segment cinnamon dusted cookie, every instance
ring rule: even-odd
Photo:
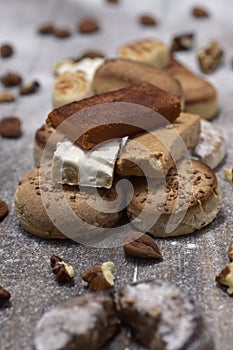
[[[177,169],[171,169],[165,179],[164,183],[152,179],[148,182],[146,178],[136,178],[132,180],[134,188],[134,195],[127,209],[128,216],[134,226],[141,231],[148,232],[157,237],[168,237],[189,234],[209,224],[216,216],[221,207],[221,194],[216,175],[208,165],[195,160],[183,160],[178,165]]]
[[[122,321],[130,326],[136,338],[149,349],[154,350],[209,350],[213,349],[213,344],[209,330],[199,307],[187,292],[168,282],[153,280],[149,281],[125,285],[118,293],[117,297],[119,310]]]
[[[97,191],[95,188],[88,187],[80,189],[78,186],[58,185],[52,181],[51,168],[51,163],[48,162],[43,165],[41,169],[35,168],[25,175],[19,183],[16,189],[15,196],[15,201],[16,213],[24,230],[33,235],[43,238],[66,238],[64,234],[71,238],[75,239],[78,237],[87,239],[96,235],[103,230],[102,228],[113,227],[117,224],[121,214],[121,210],[117,211],[116,206],[117,193],[114,184],[111,189],[101,189]],[[60,227],[64,233],[61,232]],[[123,196],[121,195],[123,201]]]

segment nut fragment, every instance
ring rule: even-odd
[[[228,255],[231,262],[233,262],[233,244],[231,244],[229,248]]]
[[[54,28],[53,24],[49,23],[45,23],[41,25],[38,29],[38,33],[42,35],[46,35],[53,34],[54,30]]]
[[[1,44],[0,50],[0,54],[2,58],[7,58],[13,55],[14,51],[12,46],[9,44],[3,44],[2,46]]]
[[[153,17],[150,15],[142,15],[139,20],[142,25],[149,26],[156,26],[157,24],[157,20]]]
[[[195,17],[200,18],[205,18],[209,17],[209,13],[205,8],[198,6],[194,6],[196,7],[193,7],[192,11],[192,15]]]
[[[199,65],[200,68],[202,72],[208,74],[213,72],[218,66],[222,65],[223,61],[224,53],[217,41],[212,41],[209,46],[203,49],[199,50],[197,57]]]
[[[78,29],[80,33],[91,33],[95,32],[99,30],[99,27],[98,22],[91,18],[86,18],[82,20],[78,26]]]
[[[56,276],[57,281],[61,283],[68,282],[69,282],[73,279],[74,275],[74,270],[72,266],[63,261],[63,259],[55,255],[52,255],[50,259],[51,265],[52,269],[53,267],[53,272]]]
[[[16,86],[20,84],[21,84],[22,80],[21,76],[19,74],[12,72],[8,72],[2,76],[1,79],[2,84],[6,87],[11,87]]]
[[[220,284],[228,287],[227,292],[230,296],[233,296],[233,262],[232,262],[226,266],[219,274],[220,275],[217,275],[215,280]]]
[[[232,185],[233,181],[233,168],[224,168],[224,180],[230,182]]]
[[[137,232],[130,232],[126,237],[124,241],[124,245],[123,247],[125,251],[128,255],[146,258],[162,259],[162,254],[158,246],[153,238],[146,234],[142,235],[141,233]]]
[[[18,117],[10,116],[11,117],[6,117],[1,119],[0,122],[0,134],[2,137],[11,138],[18,138],[21,134],[21,122],[19,118]]]
[[[194,42],[194,34],[192,33],[186,33],[181,35],[180,35],[173,38],[171,49],[172,52],[176,51],[189,50],[193,48]]]
[[[39,89],[40,85],[39,82],[35,81],[32,81],[28,83],[21,86],[20,91],[19,90],[20,95],[27,95],[35,93]]]
[[[0,286],[0,307],[6,302],[10,299],[11,295],[7,290]]]
[[[104,58],[105,56],[102,52],[94,50],[87,50],[89,51],[85,51],[83,54],[76,58],[73,58],[73,62],[78,62],[85,58],[92,58],[90,59],[99,58]]]
[[[10,91],[3,91],[5,92],[0,92],[0,103],[9,102],[13,102],[15,99],[14,94]]]
[[[114,269],[114,263],[112,262],[106,262],[101,265],[96,265],[86,270],[82,275],[82,279],[86,282],[88,282],[88,288],[93,291],[103,291],[114,287],[114,277],[112,273]]]
[[[58,38],[67,38],[71,36],[71,33],[69,29],[65,28],[55,28],[53,34],[54,32],[54,35]]]

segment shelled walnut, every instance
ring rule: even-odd
[[[101,265],[96,265],[86,270],[82,275],[82,279],[86,282],[88,282],[88,287],[90,290],[97,291],[103,291],[114,287],[114,277],[112,273],[114,269],[114,263],[112,262],[106,262]]]

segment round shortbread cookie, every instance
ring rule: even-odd
[[[89,81],[85,72],[81,71],[76,71],[72,72],[68,71],[65,71],[58,76],[55,81],[53,88],[53,104],[54,108],[75,101],[77,101],[90,96],[94,94],[91,86],[91,82]]]
[[[214,169],[219,165],[226,155],[226,145],[222,131],[218,127],[207,121],[202,119],[201,122],[201,132],[199,140],[196,146],[192,152],[193,156],[197,157],[204,162]]]
[[[179,164],[178,169],[171,169],[166,178],[166,183],[164,184],[153,181],[149,188],[153,190],[148,191],[148,183],[146,178],[134,178],[132,182],[134,189],[133,197],[127,208],[128,216],[134,226],[142,231],[146,231],[157,237],[166,237],[183,235],[191,233],[209,224],[216,216],[221,207],[221,195],[216,176],[212,169],[207,165],[199,161],[193,160],[187,168],[185,159]],[[148,228],[148,220],[152,217],[156,217],[155,222]],[[139,218],[141,213],[144,213],[143,219]]]
[[[42,238],[66,238],[64,234],[70,237],[69,232],[69,223],[70,218],[65,215],[68,205],[72,212],[79,218],[80,226],[80,234],[82,234],[81,223],[83,222],[89,224],[90,233],[85,231],[87,239],[100,232],[102,228],[110,228],[116,226],[121,215],[121,212],[112,210],[112,203],[117,197],[117,193],[114,186],[110,189],[101,189],[97,192],[92,188],[87,188],[80,190],[79,186],[71,186],[67,185],[59,186],[52,181],[50,172],[51,163],[44,164],[41,172],[39,168],[34,168],[20,180],[15,193],[15,203],[16,213],[19,219],[21,226],[29,233]],[[95,205],[99,197],[103,199],[105,208],[104,212],[97,210]],[[67,232],[62,233],[58,228],[62,222],[62,227],[67,226]],[[53,223],[50,219],[51,215],[54,218]],[[106,209],[109,209],[108,213]]]

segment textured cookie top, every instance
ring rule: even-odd
[[[134,196],[130,205],[136,206],[139,211],[143,210],[145,203],[151,203],[151,212],[159,212],[160,214],[171,215],[172,211],[179,212],[200,205],[200,206],[212,196],[213,194],[217,196],[217,179],[215,174],[210,167],[203,163],[195,160],[191,161],[187,160],[179,163],[178,169],[171,169],[167,175],[165,184],[160,183],[157,181],[150,180],[149,189],[150,187],[151,191],[148,190],[148,185],[146,179],[135,179],[132,181],[134,186]]]

